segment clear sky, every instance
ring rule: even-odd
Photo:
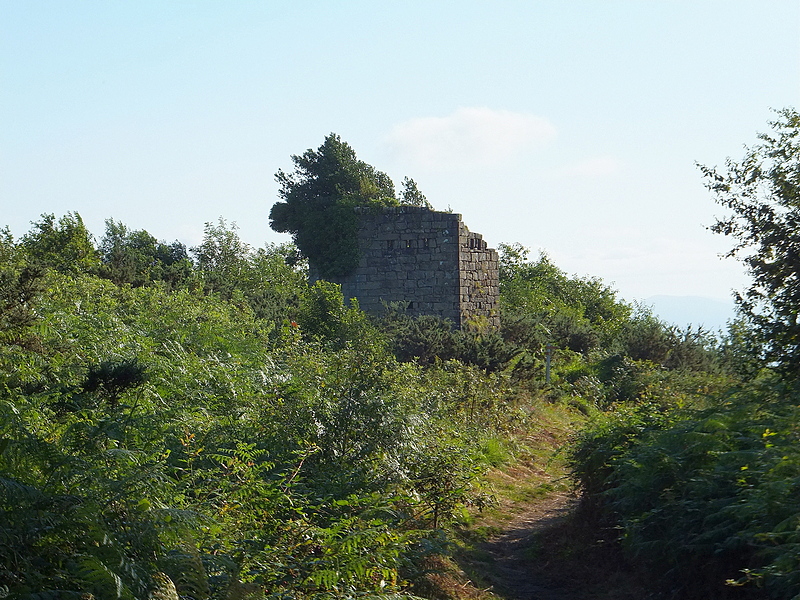
[[[738,263],[718,257],[731,243],[705,230],[723,210],[714,204],[695,164],[722,165],[728,156],[739,159],[772,117],[771,109],[800,105],[800,4],[799,0],[389,1],[59,1],[0,0],[0,222],[19,238],[42,213],[78,211],[99,239],[109,217],[168,241],[199,242],[204,223],[222,217],[239,225],[242,239],[256,246],[290,239],[269,230],[268,212],[277,199],[276,170],[291,168],[290,156],[320,145],[329,132],[339,133],[365,161],[390,174],[398,186],[404,175],[414,178],[435,208],[459,211],[470,229],[482,233],[491,246],[514,242],[545,252],[566,272],[601,277],[629,301],[662,294],[724,299],[747,282]]]

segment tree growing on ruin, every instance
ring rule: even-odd
[[[323,277],[333,277],[345,275],[357,266],[359,259],[357,239],[358,218],[354,208],[394,206],[398,205],[393,183],[389,176],[357,158],[355,151],[336,134],[331,133],[317,150],[309,149],[301,155],[293,155],[294,170],[290,172],[279,170],[276,175],[281,201],[274,203],[270,213],[270,225],[275,231],[291,233],[298,248]]]

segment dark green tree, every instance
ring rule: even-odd
[[[387,175],[357,158],[355,151],[337,135],[332,133],[326,137],[322,145],[316,150],[309,149],[301,155],[293,155],[294,171],[290,173],[279,170],[275,177],[280,185],[279,195],[283,200],[274,204],[270,213],[270,225],[275,231],[291,233],[300,252],[309,259],[311,265],[325,278],[344,275],[356,267],[359,259],[357,243],[358,218],[353,208],[391,206],[398,204],[393,183]]]
[[[727,217],[721,218],[711,227],[712,231],[734,238],[737,242],[728,255],[738,257],[746,265],[753,280],[749,288],[736,296],[739,307],[751,324],[763,347],[766,361],[779,363],[785,372],[800,378],[800,323],[797,318],[800,305],[800,114],[789,107],[777,112],[778,118],[770,124],[773,132],[759,134],[760,143],[747,150],[744,159],[738,163],[728,158],[724,171],[700,165],[708,187],[715,195],[717,203],[732,211]]]
[[[30,348],[38,348],[38,338],[28,329],[36,320],[35,303],[44,290],[43,276],[45,271],[40,267],[25,265],[24,254],[14,242],[11,234],[7,227],[0,231],[0,347],[4,344],[14,344]]]
[[[99,274],[119,284],[129,284],[133,286],[140,286],[155,281],[164,281],[174,288],[187,281],[193,269],[185,245],[177,241],[170,244],[160,242],[145,230],[133,231],[123,224],[108,218],[106,222],[106,232],[99,248],[103,264]]]

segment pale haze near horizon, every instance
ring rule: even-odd
[[[292,168],[290,156],[319,146],[328,133],[337,132],[367,162],[390,175],[398,187],[404,176],[413,177],[435,208],[461,213],[469,229],[481,233],[490,245],[519,242],[535,253],[543,250],[566,273],[601,278],[629,302],[657,296],[692,296],[725,301],[748,282],[740,264],[720,257],[733,243],[706,230],[723,211],[705,188],[696,163],[723,166],[726,158],[740,159],[780,108],[800,105],[800,3],[793,1],[583,1],[579,2],[145,2],[0,2],[0,221],[18,238],[44,213],[79,212],[99,241],[109,217],[164,240],[198,244],[205,224],[223,218],[238,225],[241,238],[255,246],[290,239],[269,229],[268,212],[278,197],[274,173]]]

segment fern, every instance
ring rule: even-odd
[[[79,566],[78,574],[85,584],[87,588],[97,595],[104,597],[114,597],[127,600],[136,598],[123,582],[122,577],[101,561],[98,557],[89,555],[75,557]]]
[[[158,572],[153,575],[154,585],[150,592],[149,598],[152,600],[179,600],[178,592],[174,583],[167,575],[161,572]]]
[[[171,578],[177,591],[181,596],[190,597],[194,600],[207,600],[211,594],[206,571],[201,557],[195,545],[187,541],[180,549],[169,552],[162,561],[165,573]]]
[[[0,499],[5,499],[0,506],[12,507],[16,505],[29,504],[42,500],[44,496],[40,490],[33,486],[25,484],[15,479],[7,477],[0,476]]]

